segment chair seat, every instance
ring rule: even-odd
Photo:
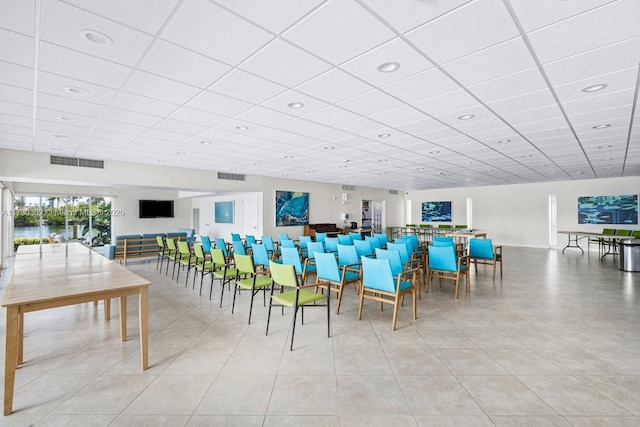
[[[255,289],[261,289],[269,287],[271,284],[271,278],[267,276],[260,275],[256,278],[255,285]],[[253,282],[253,278],[248,278],[246,279],[237,280],[236,282],[238,286],[244,289],[250,289],[254,288]]]
[[[350,282],[354,281],[359,280],[360,276],[360,274],[352,271],[347,270],[345,276],[345,282]]]
[[[219,278],[217,279],[230,278],[235,278],[237,273],[237,269],[233,268],[232,269],[220,270],[215,270],[213,273],[214,277]]]
[[[401,279],[400,283],[400,287],[401,291],[404,291],[412,287],[413,285],[413,283],[408,281],[402,281]]]
[[[317,293],[308,289],[300,289],[298,297],[298,306],[300,306],[325,299],[327,295],[323,294]],[[289,307],[294,307],[295,303],[296,294],[296,290],[292,290],[277,294],[272,295],[273,300],[282,305]]]

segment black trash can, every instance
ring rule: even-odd
[[[630,238],[632,239],[624,239],[619,242],[619,269],[624,271],[635,272],[640,272],[640,239]]]

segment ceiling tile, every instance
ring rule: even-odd
[[[364,3],[380,15],[384,16],[384,19],[398,31],[403,33],[432,20],[470,1],[468,0],[427,1],[403,0],[398,0],[391,2],[387,0],[364,0]]]
[[[272,81],[288,87],[293,87],[326,71],[330,68],[330,65],[314,56],[284,41],[278,39],[250,58],[240,66],[240,68]]]
[[[616,111],[616,115],[631,117],[631,114],[635,92],[634,88],[610,93],[603,93],[599,95],[564,103],[563,107],[566,113],[571,117],[578,115],[594,115],[594,117],[603,116],[607,117],[607,111]]]
[[[336,103],[343,100],[366,92],[372,89],[371,86],[352,76],[339,69],[333,69],[297,86],[296,90],[324,100],[328,103]]]
[[[242,15],[256,24],[265,28],[272,32],[277,33],[281,32],[306,15],[324,1],[322,0],[274,0],[266,2],[262,0],[246,0],[239,2],[235,0],[217,0],[217,3]]]
[[[513,97],[549,88],[541,73],[537,68],[533,68],[474,85],[469,86],[469,90],[483,102],[488,103],[499,100]]]
[[[204,91],[187,103],[187,107],[194,108],[225,116],[233,116],[251,108],[252,104],[208,91]]]
[[[557,105],[557,103],[551,92],[547,90],[540,90],[535,92],[531,92],[526,94],[505,99],[487,104],[488,107],[499,115],[504,115],[516,112],[525,111],[548,106]]]
[[[491,80],[529,69],[535,67],[535,63],[522,39],[518,37],[448,63],[442,66],[449,73],[459,82],[467,86]]]
[[[167,117],[174,119],[203,126],[214,126],[227,120],[227,117],[201,110],[187,107],[180,107]]]
[[[61,115],[73,117],[75,114],[96,117],[100,117],[106,112],[106,107],[102,105],[81,100],[40,93],[38,96],[37,106],[62,113]]]
[[[298,118],[281,124],[277,126],[277,129],[282,130],[296,134],[301,135],[307,135],[324,129],[324,126],[318,124],[308,120]]]
[[[115,89],[110,88],[77,80],[66,77],[41,71],[38,74],[38,91],[75,100],[81,100],[85,102],[90,102],[103,105],[107,105],[113,100],[117,93]],[[81,95],[64,90],[69,87],[74,87],[83,89],[89,92],[85,95]],[[34,84],[32,80],[31,86]]]
[[[198,88],[142,71],[135,71],[122,88],[125,91],[133,93],[151,98],[176,104],[183,104],[200,92]]]
[[[596,80],[571,82],[563,85],[556,86],[555,90],[561,102],[566,102],[581,99],[585,99],[591,97],[623,90],[635,88],[637,83],[638,69],[634,68],[611,73],[607,75],[599,76]],[[584,88],[597,83],[603,83],[608,84],[606,88],[600,91],[594,92],[587,92],[583,91]]]
[[[509,0],[524,30],[528,32],[557,22],[569,18],[605,4],[610,3],[615,0],[584,0],[577,2],[549,0],[540,0],[533,2],[529,0]]]
[[[237,65],[271,40],[273,36],[267,32],[210,2],[205,0],[186,0],[162,33],[162,38],[230,65]]]
[[[111,104],[112,107],[119,108],[125,110],[136,111],[162,117],[169,115],[178,108],[177,104],[162,101],[126,92],[119,92]]]
[[[437,96],[418,102],[413,103],[413,105],[428,114],[434,116],[445,114],[450,112],[476,108],[480,105],[476,99],[464,90],[458,90],[446,94]],[[466,114],[474,114],[462,112],[461,115]]]
[[[326,103],[317,99],[293,90],[289,90],[261,104],[263,107],[271,109],[295,116],[302,116],[308,113],[327,107]],[[300,108],[289,106],[293,104],[303,104]]]
[[[0,61],[0,83],[25,88],[33,88],[33,70],[30,68],[16,64]]]
[[[388,110],[403,105],[403,103],[381,91],[377,90],[374,90],[341,102],[337,105],[358,114],[369,115]]]
[[[395,34],[356,2],[349,0],[343,0],[338,2],[329,2],[315,10],[300,23],[283,33],[283,37],[306,50],[314,52],[322,58],[336,65],[348,60],[393,38]]]
[[[328,126],[333,126],[360,118],[360,116],[356,114],[339,107],[330,106],[325,108],[317,110],[303,116],[307,119]]]
[[[640,2],[633,0],[621,0],[607,4],[602,7],[529,33],[529,39],[541,62],[544,63],[584,52],[635,37],[640,36],[640,26],[636,25],[636,17],[640,15]]]
[[[291,120],[293,116],[259,106],[256,106],[235,116],[236,119],[241,120],[245,120],[250,123],[257,123],[266,126],[275,126],[281,123]]]
[[[230,66],[162,40],[158,40],[145,57],[139,66],[141,70],[201,88],[206,88],[225,74],[231,70]],[[167,61],[166,58],[171,58],[171,61]]]
[[[216,82],[208,89],[214,92],[239,99],[250,103],[259,104],[287,90],[285,87],[238,69],[234,69]]]
[[[407,37],[434,61],[441,64],[484,49],[520,35],[502,1],[496,0],[478,0],[467,4],[456,10],[407,33]]]
[[[112,21],[84,11],[59,1],[47,1],[42,3],[42,18],[40,24],[40,40],[120,64],[132,67],[136,64],[153,39],[148,35]],[[104,35],[111,39],[110,43],[92,42],[82,33],[87,30],[94,31]],[[64,25],[59,24],[64,21]]]
[[[5,0],[2,7],[3,11],[0,15],[0,27],[32,37],[33,37],[34,23],[33,10],[35,9],[34,0]]]
[[[0,60],[29,67],[33,67],[34,51],[34,41],[32,37],[22,35],[0,28],[0,45],[2,48],[0,51]]]
[[[408,105],[402,105],[402,106],[371,115],[371,119],[378,121],[386,125],[394,127],[402,125],[407,123],[414,122],[424,119],[426,117],[424,113]]]

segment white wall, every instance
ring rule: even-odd
[[[627,178],[616,178],[498,186],[414,191],[408,193],[406,197],[411,201],[413,223],[420,223],[422,201],[452,201],[452,223],[457,224],[466,224],[466,199],[471,196],[473,203],[473,228],[487,232],[494,242],[506,245],[538,247],[544,248],[549,247],[548,228],[548,196],[555,193],[557,200],[557,223],[558,231],[578,231],[601,232],[604,225],[578,224],[577,209],[577,198],[583,196],[637,194],[640,190],[640,176]],[[557,247],[565,247],[568,236],[559,234]],[[638,230],[640,226],[617,225],[613,228]]]

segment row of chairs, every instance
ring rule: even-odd
[[[614,253],[617,240],[609,239],[605,237],[597,237],[595,238],[589,238],[587,246],[589,251],[591,244],[597,244],[599,248],[599,253],[609,252],[612,246],[614,247]],[[640,230],[616,229],[608,228],[604,228],[602,232],[603,235],[630,236],[628,237],[640,238]]]

